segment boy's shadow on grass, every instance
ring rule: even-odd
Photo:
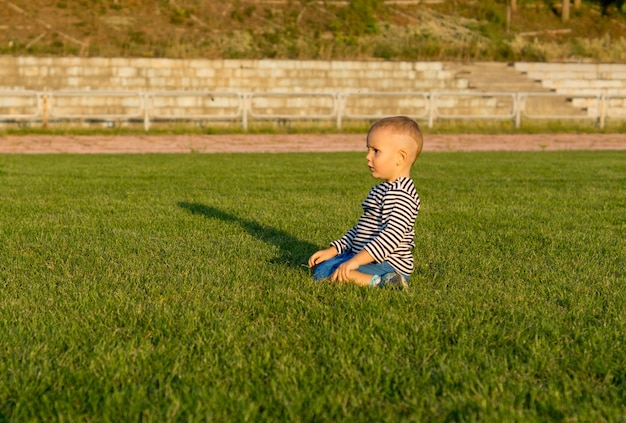
[[[297,269],[301,269],[306,266],[310,254],[320,249],[312,243],[302,241],[284,231],[267,226],[262,225],[257,222],[245,219],[218,209],[214,207],[199,203],[177,202],[178,206],[191,212],[192,214],[238,224],[248,233],[254,237],[262,241],[276,246],[279,250],[279,256],[271,260],[272,263],[286,264]]]

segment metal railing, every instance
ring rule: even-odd
[[[391,115],[406,115],[425,122],[432,128],[438,120],[455,119],[509,120],[519,127],[523,120],[543,119],[560,120],[566,119],[593,120],[603,129],[608,119],[626,120],[626,96],[606,95],[564,95],[556,93],[496,92],[489,93],[465,92],[294,92],[166,91],[147,92],[129,91],[56,91],[43,92],[17,91],[0,91],[0,122],[41,122],[44,127],[51,122],[67,120],[143,122],[146,132],[154,122],[188,120],[240,122],[245,131],[251,121],[268,120],[322,120],[335,121],[338,129],[347,120],[372,120]]]

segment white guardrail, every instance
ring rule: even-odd
[[[518,128],[525,119],[583,119],[594,120],[603,128],[607,119],[626,119],[626,95],[620,96],[602,94],[594,96],[551,93],[499,92],[487,93],[445,92],[315,92],[290,93],[272,92],[168,91],[145,92],[131,91],[43,91],[0,91],[0,122],[41,122],[45,127],[51,121],[73,120],[114,122],[118,121],[143,122],[145,130],[149,130],[152,123],[161,121],[191,120],[240,122],[246,131],[251,120],[335,120],[338,129],[342,127],[343,121],[352,119],[370,120],[392,115],[406,115],[425,122],[432,128],[437,120],[460,119],[512,120]]]

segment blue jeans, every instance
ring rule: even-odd
[[[356,255],[350,252],[346,252],[338,255],[319,264],[313,269],[313,276],[314,280],[319,280],[329,278],[339,265],[347,261]],[[396,271],[391,265],[386,262],[381,263],[370,263],[359,267],[357,271],[362,273],[381,276],[387,273]],[[410,275],[403,275],[408,280]]]

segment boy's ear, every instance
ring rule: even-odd
[[[408,154],[406,150],[400,149],[397,154],[397,165],[400,165],[408,159]]]

